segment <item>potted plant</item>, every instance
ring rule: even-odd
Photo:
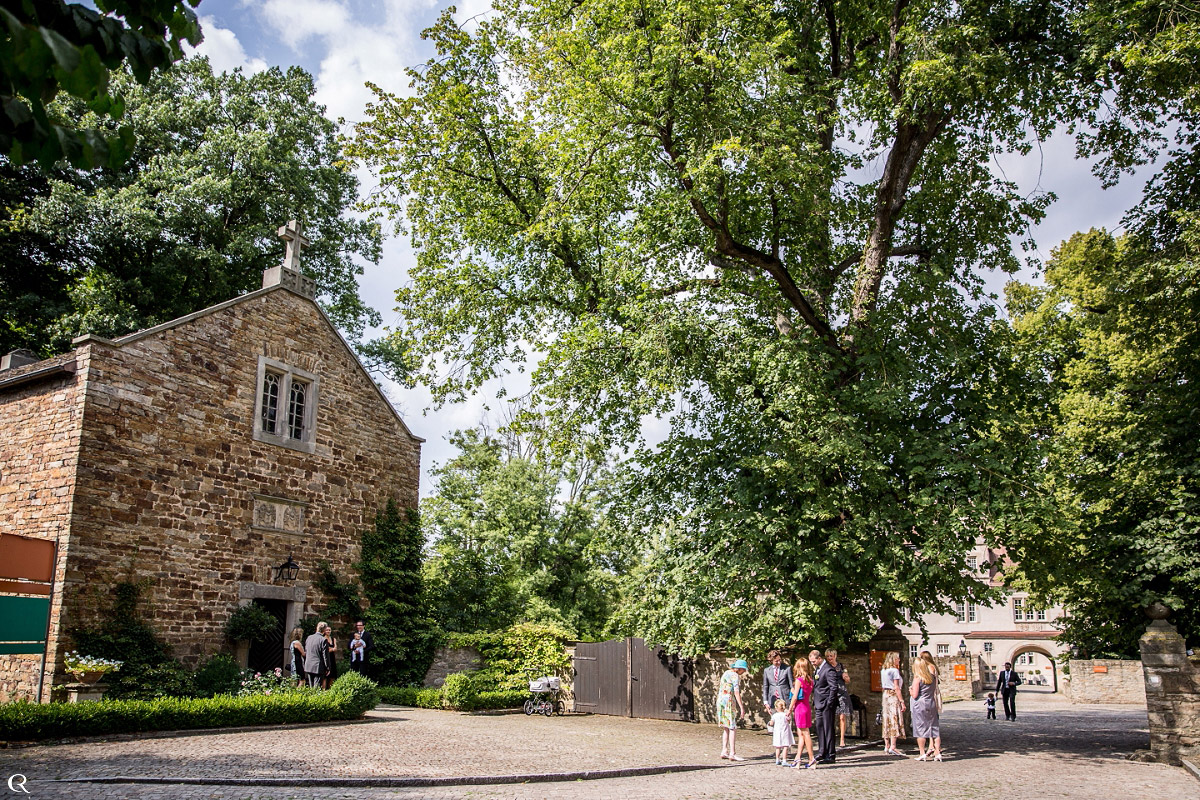
[[[224,631],[227,638],[236,644],[236,657],[242,668],[248,664],[249,646],[252,641],[262,641],[268,638],[280,623],[276,618],[259,605],[251,603],[235,609],[226,623]]]
[[[95,684],[106,674],[117,671],[121,668],[123,662],[110,659],[81,655],[73,651],[66,654],[64,661],[66,669],[81,683]]]

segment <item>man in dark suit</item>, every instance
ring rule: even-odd
[[[825,659],[820,661],[816,674],[813,693],[813,713],[818,742],[815,758],[818,763],[835,764],[836,748],[836,719],[839,696],[842,684],[841,674],[844,669],[836,663],[837,651],[830,648],[825,651]],[[821,654],[814,652],[819,660]]]
[[[1017,687],[1022,681],[1018,673],[1013,670],[1010,662],[1006,662],[1003,669],[999,675],[996,688],[996,692],[1002,695],[1006,720],[1015,721],[1016,717],[1015,700]]]
[[[768,664],[763,674],[763,703],[768,716],[774,713],[774,704],[777,699],[781,699],[786,707],[790,702],[793,682],[793,678],[790,666],[783,663],[782,655],[776,650],[771,650],[768,654]]]
[[[356,631],[360,634],[365,646],[363,651],[362,668],[363,673],[369,676],[373,650],[373,639],[371,635],[365,628],[365,622],[360,619],[355,622]]]

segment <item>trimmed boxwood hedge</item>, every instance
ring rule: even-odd
[[[21,741],[159,730],[178,730],[256,725],[320,722],[358,718],[379,703],[378,690],[374,683],[356,673],[347,673],[337,679],[328,692],[298,691],[279,694],[236,697],[222,694],[212,698],[164,698],[146,701],[130,700],[43,704],[16,702],[0,705],[0,740]]]
[[[452,706],[446,698],[444,691],[440,689],[426,689],[406,687],[380,687],[379,692],[382,702],[391,704],[440,710],[449,709],[462,711],[519,708],[527,696],[527,692],[516,690],[482,691],[460,698],[458,704]]]

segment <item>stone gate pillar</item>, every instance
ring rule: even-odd
[[[868,651],[895,651],[899,654],[901,673],[904,677],[906,690],[911,674],[909,656],[909,642],[902,632],[894,625],[885,622],[868,642]],[[869,691],[859,694],[866,708],[866,734],[869,739],[882,738],[882,728],[876,721],[876,716],[882,711],[882,692]],[[879,680],[877,675],[868,676],[868,680],[873,682]],[[906,729],[909,727],[906,721]],[[905,732],[911,733],[911,729]]]
[[[1161,603],[1155,603],[1145,612],[1153,620],[1139,641],[1142,658],[1150,736],[1150,748],[1157,761],[1179,765],[1181,757],[1200,754],[1200,670],[1189,660],[1184,639],[1166,619],[1169,612]]]

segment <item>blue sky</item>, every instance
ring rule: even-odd
[[[300,65],[316,77],[317,98],[332,119],[360,120],[370,93],[363,84],[367,79],[388,91],[407,94],[406,68],[425,62],[433,53],[419,35],[449,3],[426,0],[203,0],[197,8],[206,36],[198,51],[208,55],[217,70],[239,67],[255,72],[268,66]],[[1065,135],[1052,138],[1027,156],[1002,156],[994,167],[1026,192],[1054,192],[1059,198],[1034,233],[1040,258],[1048,257],[1052,248],[1073,232],[1091,227],[1117,228],[1124,211],[1138,201],[1143,180],[1135,176],[1114,189],[1104,190],[1086,162],[1075,159],[1074,139]],[[464,404],[428,411],[428,394],[385,387],[413,430],[428,440],[423,449],[422,495],[430,493],[429,467],[454,455],[444,437],[455,429],[470,427],[482,421],[489,399],[494,410],[496,385]],[[387,241],[380,264],[367,266],[361,282],[363,297],[384,315],[385,325],[395,323],[394,290],[404,282],[413,256],[407,240],[398,238]],[[486,12],[491,0],[466,0],[456,3],[459,20]],[[522,376],[514,376],[507,387],[513,394],[527,387]],[[663,424],[649,424],[645,433],[652,440],[662,437]],[[1007,276],[993,276],[988,285],[998,294]]]

